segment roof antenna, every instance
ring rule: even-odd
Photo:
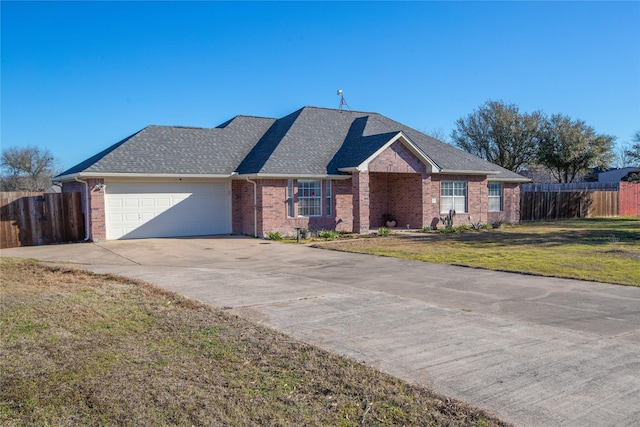
[[[339,111],[341,112],[343,111],[343,107],[345,104],[347,108],[350,112],[351,111],[349,106],[346,102],[343,95],[343,90],[339,89],[337,92],[337,95],[341,97],[339,107]]]

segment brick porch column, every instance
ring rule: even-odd
[[[435,220],[435,225],[437,225],[439,214],[439,194],[435,193],[436,187],[432,182],[431,175],[427,172],[423,172],[421,177],[422,185],[422,226],[432,227]],[[436,202],[434,204],[434,198]]]
[[[85,220],[89,219],[90,225],[91,241],[102,241],[106,240],[106,218],[104,189],[95,188],[95,184],[104,184],[104,179],[86,179],[89,187],[89,214],[85,216]]]
[[[368,233],[370,225],[369,217],[370,217],[369,181],[369,172],[359,172],[353,174],[352,183],[353,205],[353,232],[358,233]]]

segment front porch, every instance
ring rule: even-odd
[[[376,229],[382,226],[386,226],[385,222],[389,217],[396,222],[396,227],[407,228],[422,228],[423,220],[422,175],[415,173],[388,173],[370,172],[369,177],[369,223],[371,229]]]

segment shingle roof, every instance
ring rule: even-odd
[[[217,128],[197,128],[170,126],[149,126],[117,143],[98,154],[62,173],[61,176],[74,174],[80,172],[111,173],[162,174],[213,174],[230,175],[255,144],[255,142],[275,120],[272,119],[242,116],[237,116]]]
[[[238,169],[239,174],[339,174],[338,169],[357,166],[373,154],[399,132],[403,132],[419,149],[444,171],[455,171],[498,172],[501,178],[517,179],[521,176],[454,147],[377,113],[355,112],[313,107],[305,107],[277,121],[261,139]]]
[[[81,172],[160,174],[214,174],[229,175],[236,170],[239,174],[308,175],[340,174],[339,169],[356,167],[401,132],[444,172],[451,171],[499,172],[495,178],[518,179],[523,177],[428,136],[423,133],[376,113],[343,111],[314,107],[304,107],[280,119],[243,116],[237,116],[215,128],[193,128],[162,126],[149,126],[61,174],[69,175]]]

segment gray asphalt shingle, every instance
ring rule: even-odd
[[[339,174],[338,169],[358,166],[392,138],[401,132],[440,168],[445,171],[497,171],[500,178],[521,178],[523,177],[428,136],[423,133],[376,113],[355,112],[313,107],[304,107],[280,119],[245,116],[237,116],[215,128],[194,128],[170,126],[149,126],[68,170],[60,175],[68,175],[80,172],[158,174],[215,174],[228,175],[235,171],[241,174],[307,175]]]

